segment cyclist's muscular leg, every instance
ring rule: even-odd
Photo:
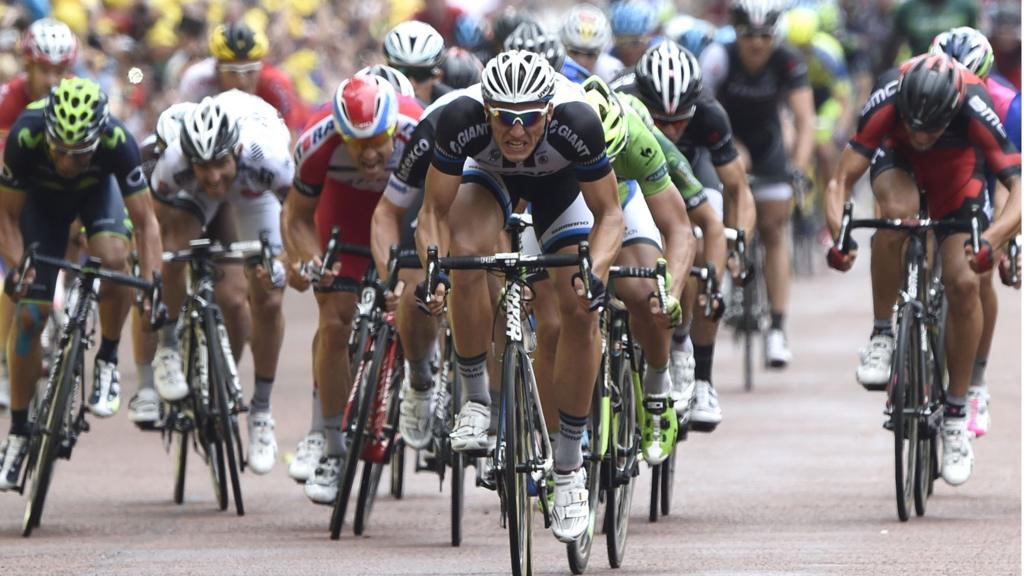
[[[983,316],[983,327],[977,353],[977,359],[987,359],[991,349],[998,312],[998,298],[993,285],[993,271],[978,275],[980,286],[980,299]]]
[[[615,292],[626,305],[629,312],[631,333],[640,345],[644,352],[645,359],[649,365],[658,367],[667,366],[669,357],[670,331],[658,327],[650,310],[649,296],[656,290],[653,279],[624,278],[615,280]],[[661,253],[659,249],[648,244],[638,243],[621,248],[616,263],[623,266],[653,266]]]
[[[247,282],[243,267],[236,265],[221,266],[221,272],[215,287],[215,299],[222,312],[232,351],[236,361],[240,361],[245,345],[251,338],[251,316],[247,295]],[[207,226],[207,233],[211,239],[227,244],[238,240],[238,212],[229,202],[221,205],[213,219]]]
[[[201,224],[195,216],[183,210],[158,202],[154,204],[157,217],[161,224],[161,239],[164,251],[172,251],[187,248],[190,241],[199,237],[202,232]],[[163,299],[171,319],[176,319],[180,313],[186,294],[185,264],[181,263],[164,262],[161,270],[163,285]]]
[[[15,304],[8,298],[4,296],[5,303],[11,303],[14,314],[9,337],[6,344],[11,392],[11,409],[15,411],[28,409],[34,393],[36,383],[41,376],[41,344],[39,337],[51,309],[51,304],[34,301],[25,301]]]
[[[980,294],[980,279],[970,268],[963,252],[963,243],[967,238],[967,234],[954,234],[947,238],[941,246],[943,273],[943,281],[949,306],[946,343],[949,378],[949,395],[964,397],[967,393],[982,332],[983,318]]]
[[[282,309],[283,289],[268,288],[263,282],[256,278],[254,273],[247,271],[248,283],[248,299],[253,318],[261,328],[253,332],[251,345],[255,375],[259,377],[273,379],[277,370],[279,355],[283,340],[285,325]]]
[[[549,430],[558,430],[558,419],[556,389],[552,382],[557,348],[561,326],[558,310],[558,302],[550,278],[532,283],[534,296],[532,306],[536,322],[537,348],[533,355],[533,364],[546,424]]]
[[[582,308],[572,285],[572,275],[576,272],[576,268],[555,268],[551,270],[553,283],[557,297],[561,329],[559,335],[553,375],[553,382],[556,388],[557,407],[560,412],[573,416],[589,414],[593,388],[600,363],[600,343],[596,315]],[[558,252],[571,253],[577,251],[574,245]]]
[[[325,420],[340,417],[347,401],[352,386],[348,352],[348,341],[356,311],[357,294],[350,292],[321,292],[316,294],[319,311],[318,335],[316,341],[316,364],[314,372]]]
[[[134,301],[131,288],[107,282],[100,287],[99,307],[101,330],[101,334],[104,339],[115,341],[119,340],[129,311]],[[96,234],[89,239],[88,247],[90,255],[101,259],[104,268],[122,272],[128,272],[129,247],[128,239],[117,235],[109,234]]]
[[[429,361],[437,342],[439,326],[437,320],[425,314],[416,306],[414,286],[421,280],[423,275],[422,271],[413,269],[404,269],[399,272],[399,279],[405,286],[402,292],[396,314],[396,321],[404,355],[411,365],[423,361]]]
[[[772,313],[785,313],[788,307],[790,272],[790,255],[785,241],[784,232],[790,213],[790,200],[782,201],[758,201],[757,206],[757,223],[760,236],[765,248],[766,269],[765,276],[768,297]]]
[[[876,321],[891,322],[892,312],[902,280],[901,268],[902,252],[905,235],[892,231],[879,230],[872,239],[871,262],[871,273],[874,317]],[[900,169],[891,169],[878,174],[871,182],[880,218],[904,218],[913,217],[918,213],[919,205],[918,189],[910,174]]]

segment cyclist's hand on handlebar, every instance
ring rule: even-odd
[[[602,280],[590,271],[590,297],[588,298],[585,284],[579,272],[572,276],[573,287],[578,297],[581,306],[588,311],[595,311],[603,305],[606,297],[606,287]]]
[[[662,329],[673,329],[679,326],[682,322],[682,308],[678,299],[672,295],[666,295],[664,311],[659,304],[656,293],[651,293],[649,297],[649,304],[651,313],[657,326]]]
[[[1005,253],[1001,255],[998,267],[1000,278],[1004,285],[1020,289],[1021,287],[1021,254],[1018,252],[1016,260],[1017,277],[1015,283],[1011,276],[1011,263],[1010,256]]]
[[[283,289],[287,282],[287,271],[283,263],[276,259],[272,259],[273,271],[268,271],[262,264],[258,264],[253,267],[253,272],[256,278],[263,286],[265,290]]]
[[[405,282],[401,280],[398,280],[393,291],[388,290],[384,292],[384,302],[385,310],[389,312],[395,312],[398,308],[399,302],[404,291],[405,286]]]
[[[857,256],[858,250],[858,245],[854,239],[850,237],[849,242],[849,248],[846,253],[842,252],[838,246],[834,246],[830,248],[827,254],[827,260],[829,267],[841,272],[849,271],[852,268]]]
[[[995,262],[995,255],[991,243],[983,237],[980,241],[980,250],[975,254],[971,239],[966,240],[964,246],[964,252],[969,261],[969,265],[974,272],[980,274],[991,270]]]
[[[18,283],[20,278],[18,266],[12,266],[7,272],[4,281],[4,292],[16,302],[25,296],[29,288],[35,279],[36,273],[34,268],[29,268],[25,275],[25,278],[20,292],[16,293]]]
[[[309,289],[311,283],[309,278],[307,278],[303,272],[303,265],[299,262],[289,262],[287,266],[287,284],[299,292],[304,292]]]
[[[448,284],[445,278],[441,280],[437,285],[428,302],[426,281],[418,283],[415,289],[415,296],[417,307],[426,314],[433,316],[440,316],[443,312],[444,306],[448,291]]]

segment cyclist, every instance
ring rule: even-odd
[[[479,59],[471,52],[459,47],[452,47],[447,50],[440,66],[443,80],[447,85],[454,89],[463,89],[479,82],[483,66]]]
[[[647,50],[633,73],[612,85],[638,98],[650,114],[654,125],[683,154],[704,187],[702,195],[694,195],[687,199],[691,218],[705,231],[705,259],[716,264],[716,270],[724,270],[721,259],[724,254],[715,255],[716,220],[706,211],[701,201],[706,198],[710,206],[723,205],[724,215],[717,215],[730,228],[745,230],[748,239],[754,227],[755,214],[754,203],[742,161],[735,146],[729,117],[721,105],[703,89],[703,74],[695,56],[669,40]],[[711,378],[716,325],[698,317],[691,345],[686,329],[678,330],[673,338],[672,367],[677,410],[684,410],[693,398],[690,420],[696,430],[712,428],[721,422],[722,414]]]
[[[1008,137],[1019,151],[1021,146],[1019,129],[1014,137],[1009,134],[1009,126],[1020,126],[1020,93],[993,79],[990,73],[994,60],[993,50],[986,37],[978,31],[969,27],[959,27],[938,35],[933,42],[930,54],[945,53],[983,80],[993,102],[993,108],[1008,131]],[[971,385],[968,391],[968,430],[976,437],[984,436],[988,432],[990,424],[990,415],[988,407],[989,396],[984,376],[993,337],[998,309],[998,300],[992,284],[992,271],[981,275],[981,299],[984,322],[981,339],[972,373]],[[989,171],[987,191],[992,195],[990,200],[996,215],[1000,214],[1006,203],[1007,189],[999,183],[993,173]]]
[[[0,253],[8,263],[20,262],[24,247],[37,242],[39,253],[53,257],[64,257],[71,223],[77,216],[86,227],[90,254],[102,259],[105,268],[126,271],[133,228],[143,276],[150,277],[160,262],[160,228],[155,217],[136,142],[121,121],[109,114],[106,96],[95,82],[80,78],[64,78],[51,92],[49,97],[30,104],[12,127],[4,152],[4,169],[0,181]],[[41,368],[39,335],[51,306],[57,274],[53,268],[39,267],[26,278],[26,291],[12,296],[19,298],[12,337],[8,342],[8,358],[12,384],[11,431],[5,443],[0,471],[0,489],[6,490],[18,484],[29,436],[28,409]],[[120,396],[117,351],[123,324],[133,300],[130,288],[104,284],[99,303],[101,340],[94,366],[93,389],[87,400],[88,409],[97,417],[109,417],[119,410]],[[17,267],[11,266],[4,284],[9,293],[15,288]],[[109,176],[115,177],[119,193]]]
[[[240,240],[256,240],[267,233],[275,256],[281,252],[280,199],[287,191],[294,176],[294,164],[290,154],[288,130],[275,109],[260,98],[233,89],[199,103],[182,118],[177,140],[169,145],[158,161],[151,180],[157,200],[165,247],[170,250],[184,249],[192,239],[199,238],[222,204],[233,204],[238,218]],[[251,333],[255,379],[248,417],[249,446],[247,463],[256,474],[268,474],[276,462],[277,448],[270,402],[284,330],[284,319],[281,308],[285,278],[284,266],[275,260],[273,271],[258,265],[249,270],[248,296],[253,317],[259,328]],[[168,401],[181,400],[189,391],[184,377],[175,321],[161,329],[154,365],[155,386],[161,397]],[[185,299],[184,264],[167,263],[163,266],[165,299],[171,316],[177,316]]]
[[[590,74],[596,74],[608,83],[621,74],[624,67],[623,62],[606,52],[612,42],[612,28],[604,12],[592,4],[584,3],[574,5],[566,15],[560,31],[560,38],[568,55]]]
[[[967,217],[974,206],[988,207],[984,169],[990,169],[1010,191],[1006,206],[981,236],[981,249],[975,254],[966,233],[956,233],[939,238],[945,291],[949,306],[947,341],[957,343],[946,350],[950,385],[944,401],[942,477],[953,486],[964,483],[972,472],[974,456],[967,427],[967,395],[983,323],[978,274],[991,269],[998,252],[1020,229],[1020,153],[1010,143],[981,80],[945,55],[921,55],[882,76],[860,119],[858,130],[843,153],[826,195],[828,222],[834,236],[838,235],[841,209],[853,185],[870,167],[873,185],[883,173],[890,176],[885,190],[873,186],[883,217],[913,217],[917,212],[919,188],[924,191],[931,218]],[[880,230],[873,241],[873,253],[890,248],[895,254],[893,266],[882,271],[899,281],[898,265],[902,238],[884,238]],[[831,267],[847,271],[856,257],[855,249],[845,256],[834,249],[828,254]],[[876,275],[873,287],[877,307],[881,295],[895,301],[895,290],[880,293]],[[880,259],[872,258],[873,273]]]
[[[268,102],[278,111],[293,134],[302,129],[308,117],[308,111],[297,95],[292,82],[286,74],[263,60],[269,48],[267,37],[262,31],[254,29],[244,22],[217,25],[209,37],[209,49],[211,56],[187,68],[183,74],[179,86],[179,95],[184,99],[195,102],[233,88],[256,95]]]
[[[297,142],[294,152],[296,166],[294,182],[285,203],[282,222],[286,247],[296,261],[320,267],[320,258],[333,225],[339,225],[343,243],[367,246],[371,245],[370,224],[374,208],[422,112],[415,99],[397,95],[391,84],[379,76],[364,75],[347,79],[338,86],[332,106],[319,112]],[[359,284],[368,264],[365,258],[343,255],[335,266],[314,288],[319,310],[318,336],[315,341],[314,375],[318,388],[324,422],[325,448],[317,466],[304,485],[305,494],[315,503],[331,504],[337,494],[338,476],[346,452],[341,428],[344,408],[352,385],[347,348],[356,309]]]
[[[921,54],[927,52],[935,36],[951,28],[963,26],[978,27],[979,3],[972,0],[906,0],[895,7],[891,16],[893,25],[888,37],[888,43],[883,47],[882,62],[885,67],[896,63],[900,48],[905,42],[909,48],[910,54]]]
[[[354,74],[357,75],[371,75],[378,76],[388,81],[399,95],[416,98],[416,93],[413,83],[400,71],[390,66],[378,64],[362,68]]]
[[[546,59],[553,69],[559,72],[574,83],[581,84],[591,74],[568,56],[564,47],[558,37],[551,33],[546,32],[541,25],[532,21],[527,21],[522,24],[505,40],[504,47],[506,51],[515,50],[523,50],[535,53]]]
[[[400,71],[412,82],[417,97],[423,105],[428,105],[441,96],[451,91],[451,88],[441,81],[441,65],[445,56],[445,42],[440,33],[428,24],[414,20],[401,23],[391,30],[384,38],[383,47],[385,57],[389,65]]]
[[[789,305],[790,257],[783,233],[790,216],[793,191],[791,182],[805,183],[813,153],[815,121],[813,95],[808,84],[807,67],[800,54],[790,47],[776,41],[776,27],[784,5],[783,0],[733,0],[730,9],[737,36],[736,41],[725,48],[727,60],[720,66],[710,66],[715,75],[705,68],[705,80],[728,113],[737,138],[743,143],[750,156],[750,172],[758,178],[752,188],[757,207],[758,232],[765,249],[765,278],[771,314],[771,324],[765,340],[765,353],[769,367],[784,368],[792,357],[784,329],[785,314]],[[785,105],[793,112],[796,137],[790,164],[786,159],[779,105]]]
[[[554,375],[558,396],[560,430],[554,453],[555,482],[551,529],[560,541],[574,541],[590,524],[581,443],[598,366],[599,344],[595,317],[589,312],[599,304],[608,270],[623,239],[623,219],[617,196],[615,178],[607,158],[600,120],[585,102],[580,88],[555,72],[544,58],[528,51],[501,52],[485,66],[480,94],[463,95],[446,106],[439,120],[433,157],[427,173],[424,204],[419,214],[416,235],[422,259],[430,245],[455,255],[491,253],[511,210],[522,199],[532,202],[536,233],[546,252],[572,252],[577,242],[589,237],[593,262],[591,299],[587,299],[582,282],[571,283],[572,269],[553,269],[561,326]],[[467,397],[451,434],[453,450],[486,450],[490,400],[486,362],[490,324],[479,320],[490,317],[490,299],[483,271],[452,271],[451,315],[459,370]],[[440,314],[447,289],[441,282],[428,305],[434,314]]]
[[[658,24],[656,13],[653,6],[644,0],[623,0],[612,5],[609,17],[614,43],[611,55],[619,59],[622,63],[625,70],[630,70],[636,65],[642,55],[652,43],[654,39],[654,34]]]
[[[619,200],[623,210],[625,229],[623,244],[616,261],[619,265],[652,267],[663,252],[667,257],[669,274],[675,280],[668,288],[665,314],[651,301],[656,288],[652,280],[622,279],[616,281],[616,293],[629,309],[631,333],[643,349],[646,366],[643,381],[644,397],[640,409],[641,447],[644,457],[650,465],[660,464],[670,453],[675,443],[677,422],[670,393],[671,384],[669,370],[671,330],[682,322],[681,294],[694,258],[695,242],[683,197],[670,176],[667,162],[660,144],[641,116],[628,104],[624,104],[599,77],[593,76],[583,83],[588,103],[598,114],[604,127],[606,150],[618,180]],[[690,176],[688,193],[701,192],[700,183]]]
[[[50,18],[42,18],[32,23],[23,35],[20,46],[24,59],[25,72],[16,76],[0,87],[0,154],[2,154],[8,131],[29,103],[46,96],[54,85],[67,74],[76,59],[78,44],[77,39],[66,24]],[[10,401],[10,394],[5,345],[0,345],[0,409],[7,407]],[[14,303],[5,299],[0,302],[0,342],[7,342],[14,313]]]

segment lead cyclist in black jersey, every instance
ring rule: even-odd
[[[532,202],[536,234],[547,252],[574,252],[579,241],[590,238],[593,267],[589,299],[579,278],[573,283],[571,269],[553,271],[561,325],[554,370],[560,430],[554,452],[555,483],[551,530],[560,541],[574,542],[589,526],[588,490],[581,446],[600,357],[596,316],[590,312],[600,305],[608,270],[623,239],[623,215],[618,200],[616,180],[607,157],[601,121],[585,101],[580,88],[557,74],[542,57],[529,52],[507,51],[487,63],[479,91],[458,98],[446,106],[439,119],[433,158],[426,177],[425,196],[417,227],[417,245],[424,263],[429,245],[454,255],[492,254],[506,219],[521,199]],[[486,450],[490,398],[485,365],[492,313],[484,271],[457,271],[452,274],[451,316],[459,367],[467,398],[451,435],[454,450]],[[425,303],[434,314],[440,314],[446,292],[443,282]]]

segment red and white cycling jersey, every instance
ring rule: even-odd
[[[359,174],[356,162],[350,155],[334,123],[331,106],[324,106],[314,117],[298,140],[294,150],[295,168],[294,188],[301,194],[318,198],[316,223],[322,246],[326,245],[331,228],[336,225],[340,227],[342,243],[368,246],[370,241],[370,222],[377,203],[386,187],[390,174],[396,170],[406,145],[422,114],[422,107],[414,98],[399,96],[399,109],[393,149],[383,177],[376,180],[367,180]],[[341,276],[358,282],[368,266],[368,260],[349,256],[343,258]]]

